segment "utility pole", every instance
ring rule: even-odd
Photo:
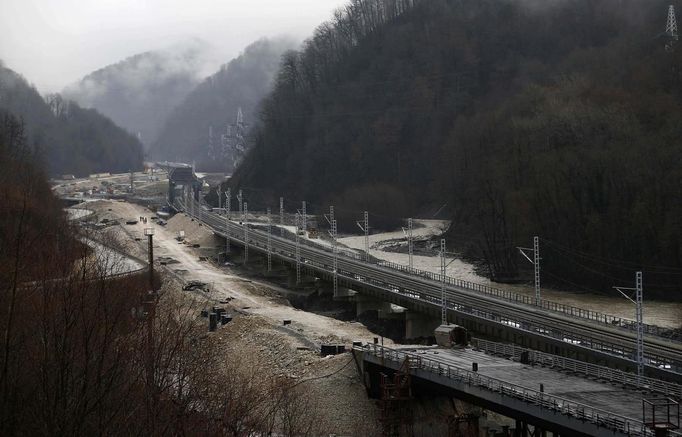
[[[190,214],[193,218],[194,216],[195,211],[194,198],[194,189],[192,185],[190,185],[190,212],[191,210]]]
[[[219,215],[222,208],[221,207],[221,189],[219,184],[216,190],[218,199],[218,213]]]
[[[228,187],[226,193],[226,202],[225,200],[226,215],[228,216],[228,220],[231,213],[231,188]]]
[[[280,212],[280,236],[283,237],[284,235],[284,198],[280,196],[279,200]]]
[[[148,238],[148,252],[149,274],[149,290],[146,297],[143,298],[143,309],[145,306],[146,313],[145,317],[147,334],[147,345],[146,350],[147,354],[146,361],[147,385],[148,393],[156,403],[157,397],[154,374],[154,351],[155,347],[154,334],[154,328],[155,310],[157,297],[154,285],[153,256],[153,242],[154,228],[145,228],[144,233]]]
[[[242,189],[240,189],[237,196],[238,202],[239,213],[242,214],[243,210],[243,200]]]
[[[408,245],[409,267],[411,271],[413,268],[413,220],[412,218],[408,218]]]
[[[644,332],[643,321],[643,291],[642,272],[637,270],[635,277],[635,288],[621,287],[612,287],[636,306],[636,319],[637,329],[636,346],[635,359],[637,366],[638,384],[641,384],[641,379],[644,374],[644,358],[643,353],[644,345],[643,336]],[[635,298],[634,300],[624,292],[627,291],[635,291]]]
[[[247,216],[248,212],[248,205],[245,201],[243,204],[243,215],[244,237],[244,263],[245,265],[248,261],[248,252],[249,248],[248,241],[249,236],[248,233]]]
[[[272,232],[271,215],[271,209],[267,208],[266,212],[267,216],[268,231],[267,240],[267,270],[269,273],[272,269],[272,255],[271,236]]]
[[[335,219],[331,219],[330,222],[331,227],[330,234],[332,238],[333,260],[333,295],[334,297],[338,296],[338,259],[337,236],[337,223]],[[330,209],[330,216],[333,217],[333,206]]]
[[[133,194],[134,194],[134,173],[132,169],[130,172],[130,193]]]
[[[153,260],[153,241],[154,229],[150,227],[144,229],[144,233],[148,238],[148,253],[149,275],[149,288],[153,293],[154,287],[154,283]]]
[[[535,236],[533,239],[533,249],[528,248],[516,247],[519,251],[534,267],[534,281],[535,301],[535,305],[537,306],[541,305],[540,273],[540,262],[539,237]],[[530,252],[531,250],[533,253],[533,259],[530,258],[526,252]]]
[[[369,262],[369,244],[368,233],[369,229],[368,218],[368,211],[364,211],[363,217],[363,221],[362,223],[358,221],[356,223],[359,228],[364,232],[365,259],[366,262]]]
[[[407,240],[408,246],[408,263],[410,271],[412,271],[413,267],[413,225],[412,218],[408,218],[408,226],[407,231],[403,226],[402,230]]]
[[[303,236],[307,238],[307,218],[306,205],[306,201],[302,201],[302,222]]]
[[[446,244],[446,240],[441,238],[440,250],[441,272],[441,321],[443,325],[447,324],[447,310],[446,287],[446,260],[445,256]]]
[[[226,193],[226,205],[225,203],[226,210],[225,221],[226,243],[226,258],[230,251],[230,216],[231,210],[230,212],[231,204],[231,190],[228,186]]]
[[[535,235],[533,240],[534,266],[534,279],[535,297],[536,305],[540,306],[541,302],[540,277],[540,260],[539,237]]]
[[[187,186],[185,186],[183,192],[184,190],[184,201],[185,211],[188,215],[190,211],[189,210],[189,187]]]
[[[333,295],[335,298],[338,294],[338,258],[337,235],[337,223],[334,217],[334,207],[330,205],[329,215],[324,215],[325,219],[326,219],[330,226],[329,234],[332,239],[333,263]]]
[[[296,269],[296,285],[300,284],[301,280],[301,273],[300,246],[298,228],[299,224],[300,216],[298,212],[296,212],[295,219],[295,247]]]

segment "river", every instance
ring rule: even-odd
[[[603,295],[591,294],[586,292],[541,288],[542,299],[633,320],[635,319],[635,305],[623,297],[615,290],[609,290]],[[671,302],[650,300],[646,300],[646,290],[644,290],[644,302],[643,315],[645,323],[668,328],[682,328],[682,302]],[[508,284],[492,282],[488,279],[477,274],[474,265],[460,259],[448,258],[447,276],[485,285],[529,296],[534,296],[534,288],[528,285]],[[406,240],[403,231],[398,231],[374,234],[369,236],[370,254],[376,258],[403,265],[409,265],[409,254],[382,250],[388,242],[394,243],[398,240]],[[421,226],[414,229],[413,236],[438,236],[448,227],[443,221],[433,220],[414,220]],[[440,259],[436,256],[413,255],[413,268],[440,274]],[[350,236],[338,239],[340,243],[352,248],[364,250],[364,236]]]

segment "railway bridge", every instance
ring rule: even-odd
[[[190,196],[175,199],[174,206],[197,219],[217,235],[228,239],[233,247],[240,247],[248,253],[254,253],[283,262],[300,275],[307,275],[338,283],[339,290],[350,289],[360,294],[359,305],[395,304],[407,309],[408,326],[433,328],[439,323],[441,311],[441,288],[445,281],[448,322],[464,326],[474,334],[582,361],[606,365],[626,371],[635,370],[636,333],[631,323],[618,318],[581,309],[557,305],[543,301],[537,306],[534,301],[514,298],[500,291],[481,285],[390,264],[369,262],[357,252],[337,250],[299,238],[294,233],[272,234],[272,227],[260,223],[240,221],[215,213]],[[682,343],[659,336],[655,326],[647,326],[644,338],[644,375],[676,382],[682,382]]]

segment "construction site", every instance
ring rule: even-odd
[[[184,214],[175,214],[162,226],[154,225],[154,264],[163,274],[164,288],[198,306],[196,317],[204,320],[207,334],[216,341],[217,353],[224,354],[224,359],[258,364],[259,372],[265,372],[264,378],[280,377],[292,380],[304,388],[310,414],[319,419],[325,434],[344,435],[450,435],[454,436],[499,435],[514,422],[502,416],[446,396],[412,396],[408,375],[382,375],[381,393],[371,393],[359,372],[359,361],[352,351],[354,345],[377,343],[389,347],[395,344],[392,339],[371,331],[356,319],[354,309],[350,312],[348,302],[334,301],[329,287],[320,281],[313,281],[302,287],[291,286],[291,273],[283,266],[276,266],[268,275],[263,269],[265,260],[254,259],[245,266],[237,253],[226,260],[218,255],[224,252],[224,241],[204,226]],[[143,259],[147,254],[147,240],[143,231],[159,218],[147,207],[119,200],[94,200],[83,206],[93,213],[84,217],[83,226],[95,223],[109,224],[99,232],[115,234],[127,252]],[[133,224],[124,224],[131,218],[149,218]],[[373,316],[367,315],[377,327],[379,320],[375,311]]]
[[[228,361],[256,369],[262,379],[283,378],[303,390],[306,412],[317,421],[304,435],[473,436],[584,435],[614,432],[623,417],[637,417],[649,397],[614,386],[602,378],[591,381],[601,368],[586,368],[569,388],[563,383],[571,364],[544,366],[556,356],[536,357],[533,352],[474,337],[466,328],[455,324],[438,327],[438,322],[419,328],[411,328],[416,335],[409,336],[411,322],[404,317],[405,309],[389,304],[375,305],[355,293],[335,294],[331,282],[307,273],[296,275],[290,266],[257,253],[249,254],[238,247],[226,248],[226,241],[201,220],[180,211],[162,220],[156,208],[118,199],[93,200],[79,207],[91,212],[80,218],[83,227],[106,224],[97,231],[114,235],[127,252],[141,259],[150,254],[148,243],[153,241],[153,266],[164,275],[163,289],[195,308],[194,315],[203,325],[214,349]],[[520,388],[540,397],[552,397],[555,406],[560,398],[570,418],[573,407],[586,414],[581,402],[601,392],[604,411],[595,416],[612,414],[614,401],[624,403],[613,422],[583,429],[543,418],[546,411],[519,411],[451,385],[448,381],[428,380],[432,371],[460,381],[465,376],[478,387],[484,377],[487,389],[504,394],[494,387],[500,377],[515,395]],[[673,414],[665,418],[673,430],[677,422],[673,402]],[[661,390],[650,390],[649,396],[680,387],[673,384]],[[241,219],[256,222],[266,220],[255,215]],[[148,239],[149,229],[153,227],[153,239]],[[528,389],[537,383],[540,388]]]

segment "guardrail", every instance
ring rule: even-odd
[[[643,422],[630,418],[536,390],[490,377],[431,358],[427,358],[420,355],[393,349],[374,344],[368,344],[361,347],[357,346],[353,349],[401,364],[408,358],[410,369],[419,369],[445,377],[467,385],[483,389],[509,397],[553,411],[612,430],[635,436],[652,436],[653,432],[646,427]]]
[[[559,369],[590,376],[631,387],[644,389],[678,399],[682,399],[682,386],[652,378],[642,376],[642,377],[626,372],[555,355],[521,347],[515,345],[495,342],[477,338],[471,338],[472,346],[476,349],[492,355],[497,355],[520,361],[525,359],[530,363]]]
[[[538,307],[551,311],[558,312],[577,318],[582,318],[616,327],[624,328],[636,332],[636,321],[629,319],[550,301],[542,300],[536,305],[534,296],[529,296],[485,285],[446,276],[445,280],[446,284],[457,287],[486,294],[494,297],[512,302]],[[417,269],[387,261],[379,261],[378,265],[401,271],[402,272],[426,278],[438,282],[442,282],[442,275]],[[673,334],[673,330],[650,324],[643,324],[644,332],[647,334],[667,339]]]
[[[454,304],[457,299],[449,298],[448,303],[449,309],[493,321],[566,342],[580,345],[631,360],[635,350],[624,345],[607,342],[597,339],[590,335],[586,335],[557,331],[555,326],[548,326],[544,323],[521,321],[484,310],[465,304]],[[415,297],[435,305],[440,305],[440,295],[434,297],[419,292],[395,285],[386,284],[387,291],[410,297]],[[201,208],[196,208],[196,218],[215,232],[225,234],[225,228],[224,223],[215,224],[208,220],[210,217],[208,212]],[[244,233],[242,225],[233,223],[229,230],[230,238],[243,244]],[[646,357],[651,360],[651,366],[657,367],[661,364],[675,364],[668,359],[649,353]],[[319,267],[316,261],[302,256],[301,260],[303,268],[314,267],[326,270],[332,269],[331,265]],[[253,238],[249,238],[249,245],[265,251],[265,246],[257,243]],[[375,279],[365,278],[367,284],[383,287]],[[284,255],[290,259],[294,258],[293,250]],[[182,202],[178,200],[178,209],[184,209]],[[676,363],[675,371],[681,367]],[[273,241],[281,239],[278,235]],[[257,238],[257,231],[252,236]],[[219,216],[213,218],[219,221]],[[312,245],[301,245],[310,247]],[[293,243],[290,239],[285,239]],[[274,249],[273,253],[278,250]]]

